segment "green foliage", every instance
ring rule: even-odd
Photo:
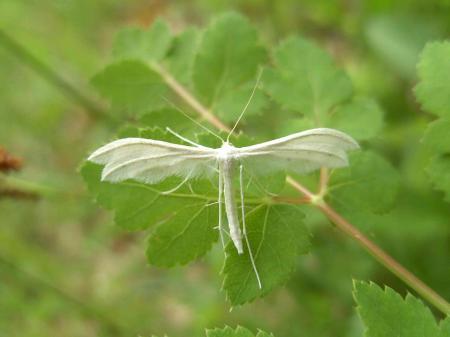
[[[212,109],[227,122],[235,120],[246,103],[251,94],[255,81],[259,65],[265,61],[266,53],[259,41],[256,29],[249,24],[248,20],[237,14],[225,14],[216,19],[203,34],[196,56],[193,69],[193,80],[196,92],[203,103]],[[248,111],[251,114],[259,111],[264,104],[264,96],[259,93]]]
[[[254,334],[249,330],[243,327],[239,326],[235,329],[231,329],[233,328],[227,326],[226,328],[220,329],[219,328],[208,330],[206,332],[206,336],[209,337],[273,337],[273,335],[260,330],[256,335]]]
[[[344,71],[335,66],[330,56],[311,42],[297,37],[291,37],[281,43],[274,51],[274,57],[277,70],[267,70],[264,77],[264,86],[274,99],[285,108],[294,110],[313,120],[317,126],[326,126],[327,115],[331,108],[349,99],[352,93],[352,84]]]
[[[113,64],[107,67],[92,79],[92,83],[102,95],[110,100],[113,108],[119,111],[123,111],[129,114],[135,114],[144,112],[161,106],[161,97],[165,96],[168,90],[165,84],[161,82],[159,75],[150,69],[143,63],[136,61],[124,61],[122,62]]]
[[[422,302],[410,294],[403,298],[393,290],[387,287],[384,290],[375,284],[356,281],[354,284],[354,296],[358,306],[358,312],[365,325],[367,337],[422,337],[427,336],[446,337],[450,336],[448,326],[450,322],[450,318],[443,320],[440,326],[436,324],[436,321],[431,312]]]
[[[127,28],[119,32],[115,40],[113,48],[113,56],[117,59],[138,59],[150,61],[159,61],[164,58],[171,46],[172,38],[169,28],[165,22],[160,20],[156,20],[150,29],[144,31],[138,28]]]
[[[269,205],[256,207],[251,210],[247,210],[246,220],[247,234],[254,257],[255,263],[262,282],[262,289],[259,289],[256,277],[251,265],[250,256],[246,246],[243,256],[238,254],[232,244],[228,245],[226,251],[227,255],[223,272],[225,277],[223,286],[227,293],[227,297],[233,305],[240,305],[266,294],[274,288],[287,280],[295,268],[300,254],[308,253],[310,235],[303,222],[303,214],[297,207],[288,205]]]
[[[368,211],[372,213],[386,213],[394,207],[398,192],[399,186],[399,177],[397,172],[393,166],[382,157],[373,152],[367,151],[352,154],[350,158],[350,166],[341,170],[337,170],[332,174],[329,189],[329,194],[330,202],[346,214],[350,215],[356,211]]]
[[[415,91],[418,99],[425,110],[436,115],[441,117],[450,116],[450,112],[449,108],[450,104],[450,84],[448,80],[450,76],[450,42],[435,42],[427,44],[421,55],[418,65],[418,74],[421,81],[416,87]]]
[[[195,106],[185,103],[186,95],[207,107],[224,122],[235,121],[251,95],[260,67],[266,66],[262,80],[265,91],[274,101],[271,108],[288,117],[288,109],[297,114],[304,126],[325,126],[338,128],[361,140],[369,140],[377,136],[383,126],[383,112],[372,99],[361,97],[352,98],[352,85],[347,75],[335,65],[331,57],[314,44],[304,39],[292,37],[282,42],[274,51],[275,68],[266,68],[267,56],[256,31],[245,18],[238,14],[228,13],[217,18],[201,33],[195,29],[189,29],[173,38],[164,23],[158,21],[146,31],[127,29],[119,33],[114,44],[114,54],[117,61],[95,76],[93,82],[103,95],[110,98],[116,107],[129,111],[134,108],[140,124],[149,127],[171,127],[186,135],[195,135],[196,125],[180,114],[169,101],[176,101],[183,110],[195,117]],[[173,194],[167,195],[162,193],[177,185],[177,179],[170,179],[158,185],[148,186],[132,182],[113,184],[99,182],[100,167],[87,163],[82,171],[90,189],[101,205],[116,212],[116,224],[128,230],[141,230],[153,227],[148,240],[147,258],[150,263],[157,266],[170,266],[186,263],[204,255],[218,238],[217,225],[216,186],[214,181],[195,181]],[[272,289],[286,282],[296,267],[299,255],[308,253],[309,235],[303,223],[303,214],[295,207],[274,203],[265,192],[282,193],[284,175],[278,175],[270,178],[251,177],[246,189],[248,239],[262,283],[262,289],[259,288],[247,249],[239,256],[230,242],[226,249],[223,286],[231,305],[237,306],[269,293]],[[361,152],[351,156],[351,167],[332,172],[327,197],[336,208],[351,219],[363,215],[385,213],[393,207],[398,191],[398,176],[394,168],[381,156],[373,152]],[[257,88],[255,94],[246,112],[246,119],[257,113],[263,113],[268,102],[264,92]],[[172,135],[141,131],[141,137],[178,142]],[[217,140],[209,136],[199,142],[208,146],[220,146]],[[241,137],[232,140],[235,145],[253,143],[248,139]]]
[[[449,159],[450,151],[450,124],[449,120],[450,112],[450,85],[448,79],[450,75],[450,42],[447,41],[443,42],[434,42],[427,45],[422,53],[420,61],[418,65],[418,70],[420,81],[416,88],[415,92],[418,99],[424,109],[440,118],[429,125],[424,137],[423,142],[433,155],[433,157],[427,169],[430,179],[436,189],[444,192],[445,200],[450,202],[450,163]]]
[[[113,57],[92,81],[97,91],[113,109],[97,116],[67,93],[63,83],[54,82],[31,61],[17,53],[0,34],[0,74],[6,81],[0,91],[0,146],[24,160],[23,171],[0,176],[0,316],[1,336],[143,336],[152,331],[158,336],[204,336],[203,327],[242,324],[256,331],[257,326],[281,336],[336,337],[361,337],[364,331],[352,308],[349,276],[384,282],[405,294],[405,286],[355,244],[329,227],[329,220],[305,204],[298,208],[282,204],[299,196],[283,183],[283,175],[260,177],[246,189],[246,211],[290,207],[297,217],[295,230],[307,236],[305,225],[314,233],[310,254],[296,258],[289,254],[292,271],[276,265],[287,274],[273,275],[274,288],[263,301],[231,309],[218,290],[224,253],[218,239],[216,209],[212,204],[189,224],[180,222],[176,215],[192,202],[192,191],[182,188],[187,197],[175,201],[166,196],[151,207],[144,203],[159,194],[150,189],[169,190],[181,181],[171,178],[160,185],[144,186],[131,181],[127,186],[99,183],[100,167],[88,164],[81,170],[98,204],[111,211],[103,212],[90,201],[75,170],[89,151],[113,138],[140,136],[179,142],[177,138],[152,129],[169,127],[184,136],[209,146],[218,146],[214,138],[195,135],[202,130],[182,115],[169,101],[203,124],[208,123],[169,86],[159,70],[163,69],[196,99],[230,127],[237,118],[253,88],[260,69],[264,69],[261,83],[238,129],[249,136],[245,145],[318,126],[333,127],[349,133],[362,143],[362,152],[352,155],[352,167],[332,171],[325,199],[340,213],[440,294],[450,294],[448,237],[450,232],[448,198],[448,109],[447,42],[433,42],[422,55],[419,71],[418,104],[414,104],[410,94],[416,73],[414,67],[423,44],[437,35],[450,36],[449,1],[417,0],[348,2],[344,7],[337,2],[309,0],[300,1],[230,0],[157,1],[77,0],[35,2],[0,0],[0,28],[57,76],[96,105],[95,97],[86,79],[104,66],[108,47],[119,27],[129,23],[138,28],[126,28],[113,43]],[[247,77],[240,82],[222,72],[220,58],[214,76],[228,85],[212,103],[197,90],[195,67],[206,36],[230,35],[241,34],[230,46],[238,64],[250,65]],[[293,39],[308,47],[290,65],[278,64],[276,50]],[[213,178],[190,182],[194,192],[213,202],[217,200],[216,182]],[[40,194],[39,202],[4,197],[5,188],[30,188]],[[142,248],[146,246],[151,265],[179,265],[203,256],[201,261],[182,268],[146,268]],[[318,174],[294,177],[314,192],[318,191]],[[235,14],[220,15],[213,25],[202,25],[219,12],[231,9],[247,13],[249,20]],[[302,105],[316,104],[324,120],[317,121],[313,111],[297,108],[297,95]],[[268,86],[271,74],[275,85],[292,93],[278,98]],[[337,80],[350,76],[355,96]],[[311,96],[311,83],[319,84],[320,101]],[[243,274],[252,271],[244,253],[242,262]],[[227,246],[229,260],[238,258],[232,245]],[[242,48],[262,52],[237,57]],[[334,60],[348,71],[348,75],[334,76],[339,69]],[[387,174],[386,178],[375,175],[371,163]],[[441,330],[450,333],[449,319],[441,322]],[[274,265],[275,258],[259,260],[258,264]],[[217,42],[214,54],[227,59]],[[423,139],[424,147],[419,146],[427,121],[431,121]],[[398,179],[401,185],[397,202],[394,197]],[[370,175],[360,180],[364,165]],[[316,46],[325,46],[332,58]],[[266,242],[283,245],[267,236]],[[246,222],[254,226],[252,212]],[[255,289],[251,296],[258,296],[263,292]],[[288,281],[284,290],[275,287]],[[301,36],[286,39],[292,32]],[[111,226],[113,214],[118,227]],[[279,223],[270,222],[272,230]],[[304,55],[315,55],[310,61]]]

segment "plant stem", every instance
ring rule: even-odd
[[[62,91],[67,97],[86,109],[86,111],[94,117],[111,119],[111,115],[107,114],[103,109],[84,95],[75,87],[64,79],[57,73],[47,65],[41,61],[7,34],[0,30],[0,44],[8,51],[54,86]]]
[[[312,192],[290,176],[287,176],[286,181],[291,186],[305,196],[305,198],[300,198],[295,201],[288,199],[284,201],[296,204],[310,203],[316,207],[322,212],[345,234],[349,236],[359,244],[375,258],[380,263],[384,266],[430,303],[446,315],[450,315],[450,304],[443,298],[404,267],[340,215],[336,211],[323,201],[323,196],[325,195],[329,179],[329,174],[328,169],[323,168],[320,175],[319,190],[317,195]],[[209,110],[205,107],[184,87],[164,69],[160,66],[154,64],[154,69],[159,73],[164,80],[172,89],[176,93],[200,115],[221,131],[228,131],[231,129],[220,120]]]
[[[231,129],[219,119],[208,109],[201,103],[169,73],[160,65],[152,62],[151,68],[158,73],[170,88],[177,94],[190,106],[203,118],[206,120],[219,130],[229,132]]]
[[[325,202],[316,203],[317,208],[323,212],[340,230],[355,240],[379,262],[425,299],[446,315],[450,315],[450,304],[443,298],[399,263],[382,249],[369,239],[365,235],[352,225]]]

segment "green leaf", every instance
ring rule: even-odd
[[[417,337],[450,336],[444,330],[449,323],[449,318],[446,319],[441,328],[437,325],[434,317],[430,310],[419,300],[410,294],[403,298],[393,290],[387,287],[384,290],[375,284],[356,281],[354,284],[354,295],[355,299],[358,304],[358,312],[366,328],[366,337]]]
[[[168,70],[179,82],[185,85],[191,85],[192,78],[193,66],[200,39],[200,32],[194,28],[187,28],[187,29],[175,37],[172,48],[167,58]]]
[[[212,245],[218,238],[218,230],[216,229],[218,217],[218,207],[215,205],[210,205],[204,202],[192,201],[188,198],[184,198],[183,205],[179,204],[168,213],[172,213],[166,221],[158,226],[149,238],[147,253],[148,260],[151,264],[161,266],[170,266],[176,263],[184,264],[201,256],[210,250]]]
[[[206,106],[212,106],[214,111],[217,105],[219,114],[227,120],[232,120],[241,112],[250,96],[252,88],[255,84],[257,71],[260,64],[266,60],[266,52],[259,42],[257,32],[244,17],[235,13],[230,13],[221,16],[212,23],[204,33],[198,51],[194,64],[193,81],[198,95]],[[242,91],[235,98],[235,102],[229,102],[236,90]],[[250,108],[249,113],[253,112],[258,109]],[[257,98],[252,104],[260,102]]]
[[[325,52],[309,41],[295,37],[291,37],[281,43],[274,53],[276,68],[268,70],[264,73],[263,82],[265,88],[276,101],[284,107],[298,112],[314,120],[317,126],[321,125],[330,109],[348,99],[352,93],[352,85],[346,74],[335,66],[331,57]]]
[[[227,255],[223,271],[225,276],[223,287],[227,294],[227,297],[234,306],[240,305],[253,300],[270,292],[274,287],[286,282],[288,278],[295,268],[300,254],[308,253],[310,242],[310,235],[303,222],[303,214],[298,207],[287,205],[260,205],[251,210],[247,209],[246,218],[247,233],[256,266],[262,282],[262,289],[259,289],[256,277],[251,264],[250,256],[244,241],[244,254],[239,255],[231,243],[226,246]]]
[[[167,95],[167,87],[161,80],[160,76],[150,69],[144,64],[138,61],[123,61],[123,62],[112,64],[96,75],[92,80],[92,84],[103,96],[111,101],[113,108],[135,114],[143,112],[160,107],[164,101],[161,99]]]
[[[335,128],[346,133],[347,133],[357,140],[367,140],[373,138],[381,131],[383,124],[383,112],[373,99],[359,97],[361,98],[355,98],[352,102],[341,105],[338,107],[324,124],[323,126]]]
[[[397,197],[399,186],[399,177],[398,173],[392,165],[379,155],[373,152],[368,151],[366,152],[358,152],[350,154],[350,163],[349,167],[333,171],[328,189],[329,193],[328,197],[331,204],[346,215],[351,216],[352,212],[361,211],[367,211],[373,213],[384,213],[390,210],[394,205]]]
[[[120,31],[116,37],[113,47],[113,54],[116,59],[128,59],[141,60],[145,62],[150,61],[158,61],[164,58],[171,46],[172,38],[169,28],[165,22],[161,20],[156,20],[148,30],[143,30],[139,28],[126,28]]]
[[[429,124],[424,136],[423,141],[424,144],[432,153],[437,154],[450,153],[450,119],[441,118]]]
[[[235,329],[230,328],[232,327],[225,326],[227,327],[221,329],[219,328],[212,329],[208,330],[206,330],[206,336],[209,337],[273,337],[273,335],[259,330],[256,336],[249,330],[243,327],[239,326]]]
[[[415,91],[417,98],[422,105],[423,109],[438,116],[450,116],[450,41],[436,42],[428,43],[422,53],[420,59],[418,66],[418,73],[420,80],[419,84],[416,86]]]
[[[184,116],[176,109],[172,108],[165,107],[160,109],[150,111],[142,115],[139,119],[139,123],[145,127],[152,127],[150,128],[159,127],[162,129],[164,129],[168,127],[178,132],[182,132],[185,137],[187,135],[182,131],[192,129],[193,126],[197,127],[194,123]]]
[[[433,158],[427,168],[427,172],[429,176],[431,181],[436,189],[440,191],[444,192],[445,197],[445,201],[450,202],[450,154],[444,154],[446,155],[437,156]]]

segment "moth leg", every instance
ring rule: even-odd
[[[231,236],[229,232],[227,232],[227,230],[223,228],[221,230],[218,225],[217,227],[216,225],[216,227],[213,228],[221,231],[220,232],[222,235],[222,233],[226,235],[230,240],[231,238]]]
[[[240,169],[239,167],[240,173],[240,188],[241,206],[243,230],[243,234],[248,250],[250,259],[258,284],[259,288],[262,289],[262,285],[258,271],[256,265],[254,258],[248,238],[246,229],[245,214],[244,201],[243,180],[243,165],[240,165]]]
[[[223,179],[222,172],[223,171],[219,170],[219,176],[218,197],[218,218],[219,216],[218,223],[218,227],[221,241],[224,251],[224,252],[226,256],[225,247],[225,239],[223,233],[224,230],[222,222],[222,205],[223,185]]]
[[[192,172],[190,172],[182,182],[178,185],[171,189],[166,191],[160,192],[161,194],[166,195],[170,194],[176,191],[180,188],[190,179]]]

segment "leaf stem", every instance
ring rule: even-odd
[[[309,203],[315,206],[322,212],[344,233],[356,241],[380,263],[438,309],[446,315],[450,315],[450,304],[443,298],[414,275],[367,237],[326,203],[323,200],[327,188],[329,177],[329,173],[327,169],[322,169],[320,174],[319,193],[315,194],[290,176],[287,176],[286,182],[306,197],[294,200],[290,199],[284,201],[296,204],[303,203]],[[197,112],[201,116],[207,120],[219,130],[229,132],[230,128],[226,125],[204,106],[184,87],[169,73],[165,69],[158,65],[153,65],[154,70],[158,72],[164,80],[172,89],[177,94]]]
[[[231,129],[218,118],[208,109],[200,102],[169,73],[162,66],[155,63],[151,63],[151,68],[158,73],[170,88],[177,94],[202,117],[218,129],[223,131],[230,132]]]
[[[379,262],[425,299],[446,315],[450,315],[450,304],[443,298],[398,262],[351,224],[326,203],[322,202],[317,204],[317,208],[323,212],[339,229],[356,241]]]

